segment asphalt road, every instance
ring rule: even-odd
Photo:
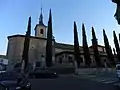
[[[81,79],[76,77],[70,76],[68,77],[61,77],[57,79],[31,79],[32,89],[33,90],[120,90],[120,88],[114,86],[110,84],[107,84],[98,82],[85,79]]]

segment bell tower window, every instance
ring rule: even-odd
[[[47,27],[48,26],[44,25],[43,20],[42,8],[41,7],[41,11],[39,19],[39,23],[37,25],[36,23],[35,30],[35,35],[36,37],[47,38],[47,34],[46,36],[47,32],[46,34],[47,30],[46,31]]]
[[[40,32],[40,34],[43,34],[43,29],[41,29]]]

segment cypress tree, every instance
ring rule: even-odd
[[[89,50],[87,42],[85,29],[84,24],[82,24],[82,30],[83,42],[83,48],[85,61],[85,65],[88,67],[90,67],[90,64],[91,62]]]
[[[30,41],[31,27],[31,17],[29,17],[28,25],[26,35],[25,36],[24,45],[22,57],[22,60],[24,60],[25,64],[24,70],[26,70],[27,67],[29,62],[28,63],[29,57],[28,59],[29,55],[28,56],[29,52],[29,45]]]
[[[118,61],[120,62],[120,50],[118,41],[115,31],[113,31],[114,42],[117,54]]]
[[[114,47],[113,50],[115,56],[116,54],[115,48]]]
[[[115,62],[117,62],[116,58],[117,56],[115,49],[116,48],[113,48],[114,58]]]
[[[75,59],[77,63],[77,67],[81,66],[80,65],[81,58],[80,55],[79,45],[78,36],[76,23],[74,20],[74,53]]]
[[[48,67],[52,66],[52,21],[51,8],[50,10],[49,17],[48,26],[47,33],[47,37],[46,50],[46,66]]]
[[[99,54],[98,49],[98,44],[97,40],[94,29],[92,26],[92,45],[94,53],[94,55],[97,67],[102,67],[102,63],[101,63]]]
[[[109,59],[109,65],[110,67],[115,66],[114,55],[113,57],[111,46],[110,47],[109,42],[106,34],[104,28],[103,30],[103,34],[105,47],[108,59]]]
[[[120,33],[119,35],[119,43],[120,41]]]

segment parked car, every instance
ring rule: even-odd
[[[20,73],[14,72],[6,72],[1,74],[0,75],[0,90],[31,90],[31,84],[29,80],[24,78],[20,77],[21,76]]]
[[[41,70],[42,69],[38,69],[34,70],[33,72],[31,72],[29,76],[32,78],[57,78],[58,76],[59,75],[55,72],[45,69]]]
[[[5,81],[0,81],[0,90],[31,90],[31,85],[29,81],[28,82],[26,81],[27,82],[23,85],[25,86],[22,86],[18,85],[16,81],[12,80],[7,80]]]
[[[120,80],[120,64],[116,64],[116,73],[119,80]]]

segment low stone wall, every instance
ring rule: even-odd
[[[61,66],[56,66],[48,68],[50,70],[58,73],[59,74],[72,74],[76,71],[75,70],[74,66],[69,66],[59,65]]]
[[[116,69],[114,68],[99,68],[101,69],[93,68],[84,68],[80,69],[81,68],[77,69],[78,74],[99,74],[97,73],[101,74],[112,73],[116,73]]]

